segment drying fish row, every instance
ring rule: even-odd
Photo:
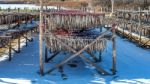
[[[46,38],[46,42],[48,47],[51,52],[64,51],[70,51],[70,50],[62,45],[57,39],[61,40],[63,42],[69,46],[76,50],[80,50],[81,49],[92,42],[93,42],[94,39],[91,38],[90,40],[88,36],[88,40],[87,38],[81,38],[77,37],[79,38],[75,37],[77,38],[73,37],[56,37],[50,36]],[[96,43],[88,48],[90,51],[101,51],[105,49],[107,41],[105,40],[107,39],[100,39],[96,41]]]
[[[47,46],[51,52],[64,51],[71,51],[66,47],[61,44],[62,41],[65,45],[66,44],[77,51],[81,49],[87,45],[93,42],[97,37],[101,35],[102,31],[100,31],[100,28],[96,28],[98,29],[94,28],[100,26],[103,24],[104,17],[105,19],[105,15],[106,14],[85,13],[87,12],[77,11],[71,11],[59,10],[61,11],[57,11],[48,13],[45,14],[45,38]],[[91,51],[101,51],[105,49],[107,42],[105,38],[101,38],[103,39],[97,39],[95,43],[88,48]]]
[[[139,20],[144,23],[150,23],[150,12],[146,11],[148,12],[139,12],[141,11],[135,12],[131,11],[127,12],[122,11],[118,11],[117,13],[116,11],[116,16],[119,18],[123,18],[128,20],[132,20],[138,22]]]
[[[0,14],[0,25],[8,24],[17,23],[21,21],[30,20],[34,18],[35,18],[35,16],[30,14],[24,13],[15,13],[17,14],[13,13],[9,13],[7,14]]]
[[[119,21],[118,20],[119,24],[119,27],[125,30],[128,30],[130,32],[135,33],[139,35],[146,36],[144,37],[149,37],[150,39],[150,25],[148,24],[143,24],[139,25],[139,23],[132,21],[122,19],[118,19]]]
[[[90,14],[86,13],[82,15],[80,14],[75,14],[69,13],[71,14],[67,13],[68,14],[64,13],[66,14],[55,13],[51,13],[48,15],[46,15],[46,22],[48,23],[49,29],[50,27],[52,31],[53,30],[56,28],[64,28],[70,30],[83,29],[90,28],[102,25],[104,17],[106,16],[102,14],[96,14],[98,15],[92,14]]]

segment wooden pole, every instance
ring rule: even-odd
[[[9,40],[9,46],[8,44],[9,48],[9,61],[11,61],[11,48],[12,50],[11,41],[11,37]]]
[[[124,10],[123,13],[123,22],[124,26],[123,27],[123,38],[124,36],[125,24],[126,23],[125,20],[125,0],[123,0],[123,5],[124,3],[123,10]]]
[[[124,23],[123,30],[123,36],[124,38],[124,34],[125,26],[125,8],[124,6],[123,18],[123,25]]]
[[[40,31],[39,38],[39,42],[40,40],[39,44],[39,48],[40,52],[39,50],[40,60],[40,73],[43,77],[44,73],[44,69],[43,58],[43,48],[42,50],[43,46],[43,37],[42,39],[43,35],[43,0],[40,0],[40,20],[39,31],[40,29],[39,33]]]
[[[48,59],[48,50],[46,45],[45,48],[45,63],[49,62],[47,61]]]
[[[113,47],[112,50],[113,48],[112,53],[112,72],[114,76],[116,73],[116,41],[115,37],[116,39],[115,34],[115,26],[111,26],[113,27],[112,33],[113,31],[113,35],[112,42],[113,43],[112,46]]]
[[[31,42],[33,42],[33,38],[32,35],[35,28],[31,30],[30,30]]]
[[[99,51],[99,56],[98,61],[101,62],[102,60],[102,50]],[[101,26],[100,29],[100,33],[103,31]]]
[[[114,0],[111,0],[112,9],[111,13],[112,12],[113,15],[114,11]]]
[[[102,60],[102,51],[100,49],[99,54],[99,62],[103,61]]]
[[[20,42],[21,38],[20,40],[21,37],[19,35],[18,42],[18,53],[20,53]]]
[[[132,28],[134,27],[132,22],[131,25],[130,31],[131,35],[130,38],[132,41]]]
[[[9,51],[9,61],[11,61],[12,54],[10,53],[12,52],[11,49],[12,49],[11,42],[11,38],[9,38],[9,45],[8,43]],[[9,20],[8,28],[10,29],[10,22]]]
[[[28,37],[27,31],[25,37],[26,43],[25,41],[26,45],[27,47],[28,45],[28,39],[27,35]]]
[[[140,45],[141,43],[141,8],[139,6],[139,27],[138,28],[140,36],[139,43]]]

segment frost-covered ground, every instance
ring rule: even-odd
[[[68,75],[66,80],[62,80],[61,73],[57,70],[56,70],[50,74],[48,74],[42,77],[38,74],[39,70],[39,50],[38,39],[39,38],[35,37],[33,42],[29,43],[29,46],[25,47],[22,43],[22,50],[20,54],[13,53],[13,57],[14,56],[12,61],[10,63],[7,59],[6,60],[7,56],[1,57],[0,66],[0,84],[111,84],[150,84],[150,50],[137,47],[136,45],[132,43],[127,41],[126,39],[122,39],[119,37],[117,37],[117,74],[114,76],[102,76],[97,73],[94,69],[94,68],[84,64],[84,62],[80,60],[82,59],[76,58],[74,62],[77,66],[78,67],[70,67],[67,63],[64,67],[64,74]],[[99,64],[108,70],[111,69],[111,42],[109,42],[107,48],[103,54],[103,62]],[[64,56],[62,52],[60,56],[57,57],[60,59],[55,58],[55,60],[50,62],[51,63],[46,64],[45,69],[47,68],[47,69],[51,67],[53,63],[54,64],[60,61],[63,56]]]

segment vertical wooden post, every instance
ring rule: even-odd
[[[26,32],[25,38],[26,42],[26,46],[28,46],[28,36],[27,38],[28,33]]]
[[[30,35],[31,39],[30,37],[31,42],[33,42],[33,36],[32,38],[33,30],[35,29],[31,30],[30,31]]]
[[[49,62],[47,61],[48,59],[48,50],[46,45],[45,48],[45,63]]]
[[[99,54],[99,56],[98,61],[101,62],[102,60],[102,51],[100,49]],[[100,33],[102,33],[103,29],[104,28],[100,27]]]
[[[11,48],[12,50],[11,42],[11,38],[9,38],[9,46],[8,44],[9,48],[9,61],[11,61]]]
[[[139,32],[140,32],[139,44],[143,43],[142,42],[142,30],[140,28]]]
[[[124,36],[124,31],[126,26],[124,25],[126,25],[125,18],[125,9],[124,7],[123,19],[124,20],[123,23],[124,21],[123,25],[124,23],[123,30],[123,38]]]
[[[103,7],[101,7],[101,13],[103,13]]]
[[[139,6],[139,28],[141,25],[141,8]]]
[[[33,22],[33,16],[30,16],[30,24],[34,23]]]
[[[18,8],[17,12],[19,13],[20,12],[20,8]]]
[[[20,53],[20,36],[18,39],[18,53]]]
[[[123,3],[124,7],[123,5],[124,10],[123,15],[123,21],[124,19],[123,23],[124,21],[123,32],[123,38],[124,36],[125,24],[125,0],[123,0]]]
[[[48,8],[46,4],[46,11],[48,11]]]
[[[114,11],[114,0],[111,0],[112,11],[111,11],[113,15]]]
[[[141,27],[140,29],[141,25],[141,8],[139,6],[139,27],[138,28],[140,36],[139,41],[139,45],[141,42]]]
[[[111,26],[113,27],[112,33],[113,32],[112,45],[112,50],[113,48],[112,53],[112,72],[114,76],[116,73],[116,41],[115,37],[116,39],[115,34],[116,30],[115,32],[115,26]]]
[[[40,0],[40,20],[39,31],[40,29],[39,33],[40,31],[39,40],[40,40],[39,44],[39,48],[40,52],[39,50],[40,58],[40,73],[43,77],[44,73],[44,69],[43,58],[43,0]]]
[[[100,49],[99,54],[99,62],[103,61],[102,60],[102,51]]]
[[[11,61],[11,54],[12,56],[11,51],[12,53],[11,48],[12,50],[11,42],[11,38],[9,38],[9,45],[8,43],[9,51],[9,61]],[[8,28],[10,29],[10,22],[9,20]]]
[[[10,6],[8,9],[8,12],[10,12]]]
[[[132,22],[131,25],[130,31],[131,35],[130,40],[132,40],[132,28],[134,27]]]
[[[100,34],[102,31],[102,27],[100,27]]]
[[[27,27],[28,23],[28,18],[27,17],[29,16],[25,15],[25,23]]]
[[[45,63],[48,63],[48,51],[47,44],[45,44]],[[45,17],[44,22],[45,27],[44,27],[46,32],[47,28],[47,25],[46,16],[45,14],[44,19]],[[47,10],[47,5],[46,7],[46,12]]]

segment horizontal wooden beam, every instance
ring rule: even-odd
[[[0,36],[0,38],[11,38],[13,36]]]
[[[83,5],[87,5],[89,4],[85,1],[49,1],[51,2],[46,2],[45,1],[44,6],[62,6],[73,7],[77,7]],[[38,3],[37,5],[39,5]]]

